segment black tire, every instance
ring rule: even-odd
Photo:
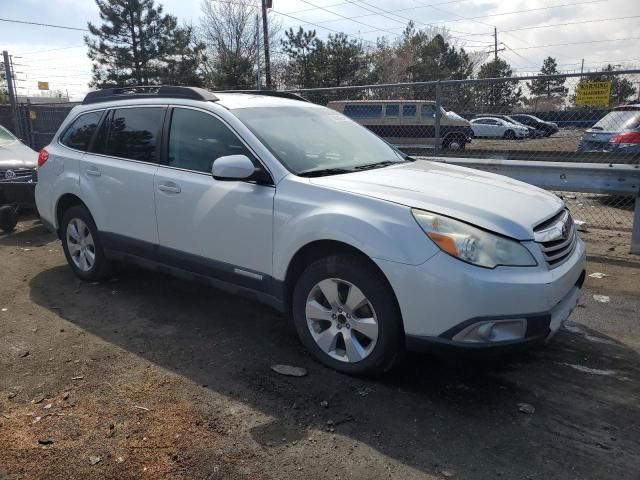
[[[515,139],[515,132],[511,130],[507,130],[504,134],[504,138],[508,140],[512,140]]]
[[[60,233],[65,256],[70,267],[76,276],[82,280],[92,282],[104,280],[109,274],[111,270],[111,266],[103,250],[95,223],[89,211],[84,206],[76,205],[71,207],[64,212],[60,228]],[[95,261],[91,267],[86,271],[81,270],[73,261],[70,254],[67,236],[66,232],[69,224],[73,219],[80,219],[87,227],[93,240],[94,246]]]
[[[5,205],[0,207],[0,227],[6,234],[14,230],[18,222],[18,218],[17,209],[10,205]]]
[[[466,144],[466,138],[461,135],[453,135],[444,139],[443,146],[445,150],[460,151],[465,150]]]
[[[320,259],[308,266],[297,280],[293,293],[292,306],[292,317],[296,332],[301,342],[320,362],[333,369],[346,374],[365,376],[377,376],[390,370],[401,357],[404,350],[402,320],[392,291],[386,280],[377,269],[364,260],[341,254],[337,254]],[[377,340],[371,352],[362,360],[350,363],[338,360],[323,351],[315,341],[308,326],[305,310],[308,297],[313,289],[321,280],[337,278],[351,283],[359,288],[371,304],[377,318],[378,328]]]

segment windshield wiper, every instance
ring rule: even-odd
[[[357,170],[368,170],[377,168],[381,168],[394,164],[401,163],[403,162],[391,161],[383,161],[381,162],[374,163],[368,164],[355,166],[354,169]]]
[[[600,130],[600,131],[604,130],[603,127],[598,126],[595,126],[591,127],[591,130]]]
[[[351,173],[355,170],[350,169],[338,168],[325,168],[323,169],[316,169],[308,170],[297,173],[298,176],[305,177],[318,177],[332,175],[347,173]]]

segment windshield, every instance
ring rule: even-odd
[[[592,129],[607,131],[618,131],[636,128],[640,125],[640,110],[629,110],[625,111],[613,111],[609,113],[595,124]]]
[[[6,145],[12,143],[17,142],[17,139],[7,130],[4,127],[0,126],[0,145]]]
[[[296,174],[305,174],[324,171],[328,174],[343,173],[356,170],[362,167],[374,165],[384,166],[392,162],[402,162],[405,158],[391,146],[365,128],[337,112],[326,108],[312,108],[306,107],[249,108],[232,111],[289,170]]]

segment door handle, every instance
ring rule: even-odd
[[[176,184],[172,182],[169,182],[165,183],[161,183],[158,185],[158,189],[164,192],[177,194],[181,192],[181,188]]]
[[[101,172],[96,168],[87,168],[86,171],[87,174],[92,176],[96,176],[96,177],[101,175]]]

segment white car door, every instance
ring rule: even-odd
[[[495,119],[487,119],[487,135],[491,137],[501,137],[503,134],[505,129],[503,125],[501,120]]]
[[[223,181],[214,179],[210,173],[213,160],[226,155],[243,154],[252,159],[258,168],[264,168],[234,132],[220,119],[209,112],[193,108],[172,108],[168,134],[167,165],[160,165],[155,177],[156,210],[160,245],[159,259],[172,266],[257,290],[268,291],[272,269],[272,237],[274,186],[251,181]]]
[[[155,248],[158,242],[154,200],[154,178],[160,146],[160,138],[166,107],[162,106],[116,108],[109,111],[103,121],[90,152],[81,157],[79,172],[82,196],[94,219],[106,249],[122,250],[144,255]]]
[[[474,133],[474,136],[479,137],[484,137],[489,135],[487,121],[486,119],[478,119],[471,122],[472,129]]]

